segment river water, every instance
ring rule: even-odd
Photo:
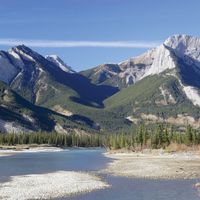
[[[48,173],[62,170],[63,171],[85,171],[95,173],[101,176],[103,180],[109,183],[111,187],[106,189],[94,191],[90,193],[85,193],[63,198],[59,198],[59,200],[199,200],[200,197],[197,191],[193,186],[196,182],[200,182],[200,180],[152,180],[138,179],[118,177],[107,174],[99,174],[99,170],[104,169],[111,160],[103,155],[104,151],[103,149],[84,149],[78,150],[69,150],[58,152],[23,153],[19,153],[12,156],[4,157],[0,157],[0,182],[8,181],[10,176],[19,175]]]

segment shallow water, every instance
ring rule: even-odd
[[[0,181],[5,177],[16,175],[35,174],[53,172],[62,170],[79,171],[96,171],[104,168],[110,159],[103,156],[104,149],[95,149],[91,150],[85,149],[76,149],[74,150],[69,150],[57,152],[49,152],[31,153],[25,152],[27,153],[18,153],[12,156],[0,157]]]
[[[105,168],[107,164],[112,160],[103,156],[104,150],[100,149],[91,150],[83,149],[81,150],[70,150],[58,152],[51,152],[29,153],[22,153],[11,156],[5,157],[0,157],[0,181],[7,181],[10,176],[17,175],[21,175],[39,173],[44,173],[53,172],[61,170],[84,171],[91,171],[96,172],[101,169]],[[102,190],[94,191],[94,192],[76,195],[71,197],[61,198],[63,200],[162,200],[199,200],[200,198],[196,190],[193,186],[195,183],[200,181],[200,180],[153,180],[135,179],[118,177],[110,176],[112,175],[101,174],[102,178],[109,183],[112,187]]]
[[[112,187],[104,190],[95,191],[90,193],[85,194],[81,194],[81,195],[68,198],[62,198],[62,200],[199,200],[200,198],[196,190],[192,185],[197,181],[193,180],[153,180],[135,179],[118,177],[108,176],[106,178],[107,182],[112,185]]]

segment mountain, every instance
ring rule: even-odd
[[[37,106],[26,100],[19,95],[15,92],[8,86],[4,83],[0,81],[0,132],[16,132],[14,133],[22,132],[45,131],[50,132],[55,131],[59,133],[62,132],[69,133],[73,131],[72,129],[75,129],[75,131],[84,132],[90,132],[98,129],[94,126],[94,122],[90,120],[85,117],[78,115],[73,115],[65,110],[58,106],[56,112],[49,109]]]
[[[93,121],[92,119],[96,112],[90,111],[93,108],[103,108],[103,100],[110,96],[118,91],[118,89],[110,86],[99,86],[91,83],[89,79],[77,73],[67,72],[63,71],[60,67],[52,61],[50,61],[41,55],[27,47],[21,44],[20,46],[14,47],[7,52],[3,51],[0,51],[0,80],[4,82],[14,91],[23,98],[33,104],[50,109],[61,114],[70,115],[70,124],[73,120],[78,121],[78,128],[80,123],[89,128],[96,130],[98,129],[98,124]]]
[[[71,73],[75,73],[75,72],[74,69],[73,71],[71,67],[64,63],[65,62],[61,60],[61,58],[56,55],[49,55],[45,56],[45,58],[54,64],[65,72]]]
[[[143,121],[147,123],[164,122],[180,126],[190,124],[198,129],[200,126],[200,118],[199,120],[200,112],[200,67],[199,63],[200,47],[200,39],[195,37],[184,35],[176,35],[167,39],[163,44],[156,48],[151,50],[140,56],[130,59],[135,64],[127,66],[128,61],[124,61],[120,65],[136,68],[138,63],[142,65],[142,70],[135,74],[134,79],[134,83],[106,100],[106,107],[109,107],[116,112],[120,111],[122,115],[131,121],[136,124]]]
[[[141,55],[122,62],[118,64],[106,64],[98,66],[92,69],[81,72],[82,74],[91,79],[91,81],[97,84],[103,84],[112,85],[121,88],[134,84],[139,81],[148,76],[159,74],[167,70],[174,69],[175,71],[179,70],[179,76],[182,82],[189,86],[187,87],[182,86],[188,98],[200,105],[198,102],[200,99],[196,100],[193,98],[198,98],[198,91],[193,87],[200,87],[199,79],[200,57],[200,39],[198,38],[186,35],[176,35],[167,39],[163,44],[156,48],[152,49]]]
[[[188,123],[196,127],[200,127],[199,113],[200,99],[200,62],[200,39],[196,37],[185,35],[175,35],[168,38],[164,43],[157,47],[149,50],[143,54],[129,59],[117,64],[104,64],[80,73],[91,79],[92,82],[98,85],[109,85],[117,87],[121,90],[104,101],[105,107],[106,109],[115,113],[120,113],[121,116],[136,124],[143,122],[149,123],[158,122],[164,122],[183,126]]]
[[[10,89],[30,104],[45,110],[51,113],[47,116],[52,116],[53,123],[60,123],[60,130],[64,131],[69,130],[87,130],[93,132],[112,132],[124,130],[130,131],[137,125],[144,122],[150,125],[150,126],[156,122],[166,122],[182,129],[187,123],[196,128],[200,127],[200,39],[196,37],[185,35],[175,35],[170,37],[162,44],[155,48],[149,50],[141,55],[129,59],[116,64],[103,64],[91,69],[78,73],[74,71],[57,56],[43,56],[23,45],[11,48],[8,52],[0,51],[0,80],[7,84]],[[50,130],[55,130],[55,125]]]
[[[46,109],[35,106],[29,102],[24,99],[16,93],[9,88],[6,84],[0,81],[0,131],[5,132],[27,132],[43,130],[48,131],[53,130],[55,123],[51,118],[53,114],[51,111]]]
[[[93,104],[97,106],[102,106],[102,102],[106,97],[111,95],[117,91],[117,89],[109,86],[97,86],[94,84],[90,83],[90,80],[83,76],[77,73],[69,73],[62,69],[60,65],[54,61],[47,59],[41,55],[27,47],[22,45],[10,49],[8,52],[0,51],[0,68],[1,72],[0,79],[6,83],[14,90],[26,99],[30,101],[35,104],[41,105],[46,104],[51,100],[55,98],[58,100],[61,97],[63,97],[69,93],[70,97],[75,99],[78,101],[88,105]],[[84,90],[88,90],[92,92],[90,93],[84,92]]]
[[[186,64],[195,66],[199,66],[200,54],[199,56],[200,50],[200,40],[199,38],[186,35],[176,35],[167,39],[164,43],[159,46],[148,51],[141,55],[129,59],[117,64],[106,64],[100,65],[94,68],[82,72],[80,73],[91,79],[91,81],[97,84],[107,84],[122,88],[130,85],[135,83],[140,80],[150,75],[158,74],[168,69],[174,69],[177,67],[176,58],[180,59]]]
[[[130,85],[133,84],[147,76],[151,75],[158,74],[167,69],[171,69],[176,67],[176,66],[173,60],[173,55],[172,57],[170,50],[164,45],[166,44],[163,44],[158,47],[150,50],[143,54],[139,56],[132,58],[129,59],[117,64],[104,64],[88,70],[82,72],[80,73],[91,79],[93,83],[100,84],[107,84],[122,88]]]

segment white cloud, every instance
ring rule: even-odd
[[[48,40],[33,40],[13,39],[6,39],[0,38],[0,45],[8,46],[12,46],[19,45],[23,44],[30,47],[41,47],[58,48],[77,47],[103,47],[122,48],[152,48],[160,44],[162,42],[154,41],[76,41]]]

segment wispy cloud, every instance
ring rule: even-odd
[[[10,39],[0,38],[0,45],[9,46],[21,45],[22,44],[26,45],[30,47],[53,48],[61,48],[80,47],[90,47],[119,48],[152,48],[160,44],[162,42],[156,41],[79,41],[51,40],[32,40],[14,39]]]

